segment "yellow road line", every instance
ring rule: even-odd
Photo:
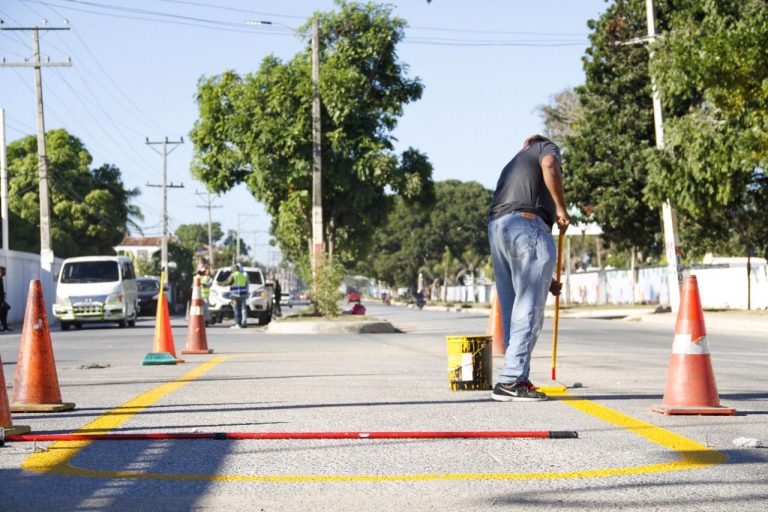
[[[241,482],[360,482],[393,481],[464,480],[516,480],[594,478],[690,470],[707,467],[725,462],[727,456],[685,437],[587,400],[577,398],[566,393],[556,395],[566,398],[562,403],[605,422],[630,431],[678,454],[680,459],[670,462],[638,466],[557,472],[511,473],[466,473],[383,475],[219,475],[173,474],[144,472],[96,470],[73,467],[69,461],[92,441],[61,441],[53,443],[47,451],[33,454],[24,461],[22,468],[31,471],[64,475],[107,478],[120,478]],[[177,379],[140,396],[98,418],[74,433],[92,432],[96,430],[106,432],[125,422],[161,398],[198,378],[229,357],[221,356],[208,361]]]

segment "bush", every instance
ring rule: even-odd
[[[343,296],[339,289],[344,277],[344,268],[338,262],[325,260],[318,268],[312,296],[316,313],[322,316],[327,317],[338,315],[340,311],[338,302]]]

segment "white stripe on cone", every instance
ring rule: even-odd
[[[190,309],[190,316],[202,316],[203,312],[203,308],[199,306],[192,306]]]
[[[696,340],[691,340],[691,334],[676,334],[673,341],[672,352],[674,354],[697,355],[709,355],[710,353],[706,335]]]

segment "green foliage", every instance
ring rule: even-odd
[[[144,256],[140,256],[133,259],[134,268],[137,276],[152,275],[159,275],[158,270],[150,259]]]
[[[645,2],[641,0],[616,0],[598,20],[589,22],[591,44],[583,58],[586,83],[576,89],[582,110],[570,136],[566,136],[563,154],[567,202],[581,207],[587,219],[599,223],[603,230],[605,240],[621,248],[640,247],[649,254],[660,254],[662,248],[659,203],[647,203],[643,193],[647,181],[648,155],[644,150],[655,146],[648,55],[648,49],[642,44],[622,44],[633,38],[642,37],[647,33]],[[667,2],[656,0],[658,29],[665,28]]]
[[[339,290],[344,278],[345,272],[343,267],[339,262],[325,259],[318,267],[317,272],[317,277],[313,288],[312,297],[317,315],[318,314],[325,317],[330,317],[338,315],[340,310],[338,303],[343,295]]]
[[[320,92],[322,100],[322,175],[324,240],[329,251],[344,263],[360,260],[369,249],[373,234],[384,222],[394,199],[386,193],[391,190],[411,201],[431,200],[431,166],[425,156],[412,148],[399,157],[393,153],[393,131],[405,104],[420,99],[423,87],[418,80],[406,77],[407,66],[397,59],[396,46],[402,39],[406,22],[392,15],[392,6],[337,1],[338,12],[318,13],[321,42]],[[293,260],[308,249],[311,222],[312,139],[311,132],[311,65],[309,47],[285,63],[273,55],[264,59],[257,72],[241,76],[232,71],[199,80],[197,98],[200,114],[191,133],[196,152],[192,172],[214,191],[224,191],[243,181],[272,217],[275,236],[283,253]],[[309,24],[299,31],[307,35]]]
[[[194,261],[194,253],[189,249],[179,244],[172,242],[168,242],[168,261],[176,264],[175,268],[169,265],[168,274],[168,282],[178,289],[187,290],[191,290],[195,270]],[[158,251],[152,255],[152,271],[148,274],[160,276],[161,272],[161,253]]]
[[[586,215],[603,227],[605,240],[619,251],[635,246],[647,256],[660,254],[661,228],[657,206],[669,198],[678,213],[682,243],[689,261],[706,251],[721,250],[730,253],[753,250],[768,254],[768,228],[759,220],[768,198],[765,173],[768,160],[768,10],[765,0],[656,0],[656,28],[661,37],[648,48],[645,44],[621,44],[647,34],[645,4],[642,0],[616,0],[599,20],[590,23],[592,44],[584,58],[586,84],[576,89],[583,111],[576,121],[573,134],[566,137],[564,152],[567,199],[580,206]],[[665,149],[659,152],[655,147],[651,100],[649,65],[658,82],[664,113]],[[557,104],[550,111],[557,113]]]
[[[141,219],[141,211],[129,202],[139,194],[138,190],[128,190],[124,188],[119,169],[107,164],[91,170],[92,157],[80,140],[63,129],[46,132],[46,143],[51,204],[51,231],[53,252],[60,257],[114,254],[113,247],[119,243],[128,231],[128,226],[135,226],[132,218]],[[13,142],[8,146],[10,239],[13,250],[40,252],[37,138],[32,135]]]
[[[193,252],[203,247],[208,245],[208,225],[207,224],[185,224],[179,225],[174,234],[178,238],[181,245],[192,250]],[[215,245],[223,236],[220,222],[212,222],[211,227],[212,241]]]
[[[359,272],[374,277],[392,285],[415,288],[419,271],[423,271],[428,279],[445,278],[441,272],[435,272],[434,267],[443,259],[446,247],[451,254],[461,255],[466,254],[481,257],[489,254],[487,235],[487,217],[491,202],[492,192],[476,182],[461,182],[453,179],[434,184],[434,203],[410,203],[400,198],[395,198],[395,205],[385,224],[375,235],[373,249],[369,258],[358,268]]]
[[[686,249],[698,254],[718,248],[744,254],[755,248],[768,255],[768,231],[762,218],[768,198],[765,170],[768,166],[768,4],[763,0],[712,0],[705,2],[680,2],[671,19],[672,30],[654,46],[653,72],[658,78],[665,105],[687,103],[688,109],[665,124],[665,151],[654,154],[647,191],[648,197],[655,202],[664,197],[670,197],[681,218],[682,232],[695,234],[684,239]]]

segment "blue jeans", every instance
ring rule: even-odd
[[[556,261],[556,251],[550,227],[539,217],[527,218],[519,211],[488,222],[488,233],[504,335],[505,359],[504,366],[497,381],[508,385],[529,380],[531,355],[543,325],[544,309]]]
[[[245,301],[246,297],[232,296],[234,318],[235,324],[242,326],[246,326],[247,322],[247,314],[245,311]]]

